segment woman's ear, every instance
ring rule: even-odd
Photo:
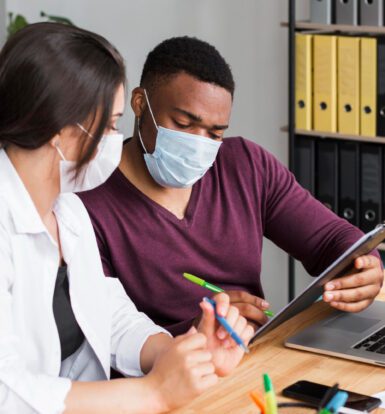
[[[131,106],[134,113],[137,118],[141,117],[144,111],[146,105],[146,101],[144,93],[144,89],[140,87],[136,87],[132,92],[131,101]]]
[[[53,148],[58,148],[56,147],[60,146],[60,134],[57,134],[49,141],[49,145]]]

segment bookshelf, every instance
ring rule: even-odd
[[[313,23],[309,21],[296,20],[296,12],[297,0],[288,0],[288,21],[281,22],[281,27],[288,29],[288,83],[289,87],[288,94],[288,125],[280,129],[288,133],[289,160],[289,169],[294,172],[296,157],[296,137],[299,136],[310,139],[329,139],[356,142],[367,143],[385,144],[385,137],[370,137],[358,135],[349,135],[311,130],[296,129],[295,122],[296,99],[295,94],[295,70],[296,64],[295,57],[296,53],[295,46],[295,36],[297,32],[318,34],[327,33],[361,35],[385,35],[385,27],[373,26],[360,26],[333,24],[325,24]],[[289,259],[289,301],[295,297],[295,261],[291,256]],[[385,252],[385,242],[379,246],[379,250]]]
[[[342,140],[355,141],[364,143],[367,142],[385,144],[385,137],[370,137],[358,135],[348,135],[337,133],[333,133],[321,131],[295,129],[294,131],[295,135],[309,136],[310,140],[312,137],[323,138],[327,138],[336,140]],[[281,128],[281,132],[288,132],[289,128],[286,126]]]
[[[385,27],[371,26],[355,26],[351,25],[329,24],[331,25],[314,23],[307,21],[295,21],[294,25],[296,30],[301,30],[321,32],[336,32],[345,33],[368,34],[385,34]],[[282,22],[280,27],[289,27],[289,22]]]

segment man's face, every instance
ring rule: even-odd
[[[170,129],[203,136],[218,141],[222,140],[224,132],[228,128],[232,104],[231,94],[225,89],[219,86],[199,80],[185,73],[180,73],[165,80],[151,90],[147,91],[149,100],[157,125]],[[157,131],[146,103],[143,89],[138,88],[133,91],[132,105],[136,115],[140,114],[140,124],[143,141],[148,152],[152,153],[155,149]],[[141,110],[138,112],[139,102]]]

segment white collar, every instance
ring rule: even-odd
[[[0,196],[4,197],[7,203],[10,207],[10,213],[14,223],[15,229],[17,233],[42,233],[48,231],[42,220],[29,194],[17,172],[4,149],[0,149]],[[54,211],[57,219],[75,235],[79,235],[80,223],[76,216],[68,205],[66,195],[59,195],[54,206]]]

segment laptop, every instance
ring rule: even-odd
[[[284,344],[288,347],[333,356],[344,358],[376,365],[385,366],[385,302],[375,301],[369,308],[357,314],[347,313],[337,311],[333,312],[330,316],[314,324],[286,340]]]
[[[327,353],[344,357],[372,363],[380,362],[380,365],[385,365],[385,353],[373,352],[375,343],[385,337],[385,303],[375,302],[366,310],[358,314],[345,313],[336,311],[326,319],[311,326],[285,341],[285,345],[293,348],[307,350],[319,353]],[[378,246],[385,238],[385,224],[380,224],[373,230],[362,237],[338,258],[299,295],[294,299],[264,325],[258,329],[251,340],[250,344],[265,334],[307,308],[321,297],[324,290],[323,286],[331,280],[342,275],[352,267],[355,259],[360,256],[368,254]],[[323,334],[317,333],[321,327]],[[341,344],[344,340],[345,345]],[[385,347],[385,338],[383,344]]]

